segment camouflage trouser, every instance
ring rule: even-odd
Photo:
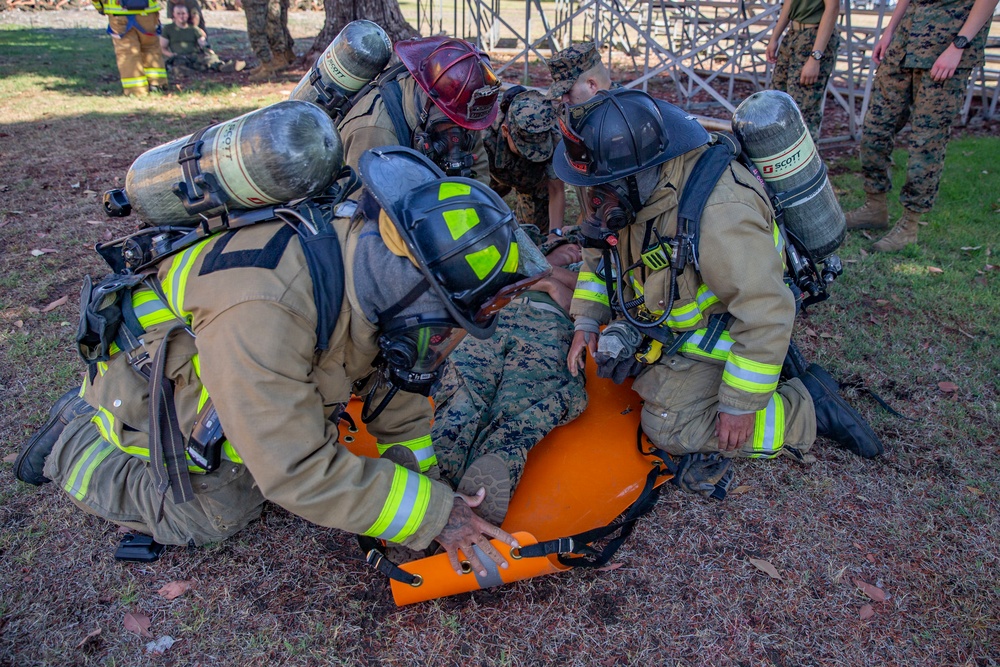
[[[933,81],[929,70],[903,68],[884,60],[876,72],[871,100],[864,120],[860,153],[864,188],[867,193],[885,193],[892,189],[889,169],[896,134],[909,122],[911,126],[908,150],[907,177],[900,194],[900,202],[907,209],[920,214],[932,209],[937,194],[952,122],[961,110],[971,70],[959,70],[950,78],[942,82]]]
[[[289,0],[244,0],[243,5],[247,23],[247,32],[251,47],[259,61],[263,64],[271,61],[275,56],[293,50],[294,42],[288,30],[288,21],[287,17]]]
[[[567,368],[566,359],[574,328],[567,316],[540,309],[522,299],[501,310],[496,332],[491,339],[483,340],[467,337],[451,355],[441,384],[434,396],[436,408],[432,434],[438,461],[444,479],[456,487],[470,462],[488,453],[497,454],[507,463],[513,486],[520,480],[529,450],[554,428],[579,416],[586,407],[587,399],[583,375],[572,377]]]
[[[676,455],[698,452],[719,452],[715,429],[719,403],[718,394],[724,369],[724,365],[698,361],[674,355],[646,368],[634,382],[633,388],[644,400],[641,422],[643,431],[657,447]],[[767,407],[757,412],[754,433],[741,449],[731,455],[755,458],[771,458],[783,452],[799,460],[792,448],[802,455],[808,451],[816,438],[816,419],[812,400],[804,385],[796,378],[779,385]]]
[[[69,422],[46,461],[43,474],[67,492],[73,502],[87,512],[152,537],[160,544],[198,545],[225,540],[259,516],[264,500],[245,466],[225,461],[219,469],[209,475],[191,474],[191,481],[195,496],[194,500],[180,505],[174,503],[169,490],[163,502],[156,490],[148,462],[126,453],[102,438],[96,427],[87,416]]]
[[[547,235],[549,228],[549,197],[546,185],[543,193],[539,191],[532,193],[517,192],[514,210],[515,216],[519,223],[536,225],[543,234]]]
[[[786,92],[791,96],[800,110],[814,142],[819,139],[822,120],[823,103],[827,84],[835,66],[840,37],[836,33],[832,35],[824,51],[824,57],[820,62],[819,79],[812,85],[801,85],[800,80],[801,72],[813,49],[818,28],[804,28],[798,31],[790,27],[779,46],[772,78],[772,88]]]
[[[189,55],[176,55],[169,58],[166,63],[168,67],[183,66],[193,70],[200,71],[216,70],[224,64],[215,52],[211,51],[201,51],[197,53]]]
[[[144,95],[151,89],[163,89],[167,84],[167,75],[158,35],[160,23],[158,13],[132,15],[132,19],[138,28],[131,25],[129,16],[115,15],[108,16],[120,78],[124,94],[129,95]]]

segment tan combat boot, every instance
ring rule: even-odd
[[[845,214],[847,229],[883,229],[888,228],[888,214],[886,193],[867,193],[865,202],[863,206]]]
[[[252,71],[248,77],[248,81],[253,82],[257,82],[268,81],[278,73],[285,65],[276,62],[276,58],[271,61],[263,63],[258,67]]]
[[[886,235],[872,246],[873,250],[879,252],[895,252],[901,250],[910,244],[916,243],[920,214],[904,208],[903,215]]]

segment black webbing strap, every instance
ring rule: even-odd
[[[368,536],[358,535],[358,543],[364,553],[366,562],[382,574],[391,579],[409,585],[415,585],[420,578],[401,569],[385,555],[384,548],[380,541]]]
[[[806,182],[788,190],[775,193],[774,197],[783,209],[791,208],[801,203],[812,196],[817,190],[823,186],[827,177],[827,167],[825,163],[821,162],[821,167],[814,176]]]
[[[177,160],[182,170],[184,180],[174,184],[171,189],[181,201],[188,214],[195,215],[225,205],[229,200],[229,196],[219,185],[213,174],[201,171],[199,162],[202,157],[202,149],[204,145],[203,136],[213,126],[209,125],[191,135],[188,141],[181,147]]]
[[[160,508],[158,519],[162,518],[163,504],[167,490],[171,488],[174,504],[182,504],[195,499],[188,472],[186,457],[186,444],[180,429],[175,408],[172,383],[164,376],[166,353],[170,339],[176,331],[190,332],[185,324],[177,323],[168,330],[159,348],[153,358],[149,381],[149,413],[151,470],[157,492],[160,496]]]
[[[659,498],[660,488],[655,484],[665,471],[655,464],[647,475],[643,489],[622,520],[568,537],[560,538],[521,547],[519,551],[522,557],[541,557],[556,554],[559,562],[565,566],[594,568],[603,566],[609,561],[633,532],[638,520],[652,510]],[[617,531],[621,531],[599,551],[593,547],[592,543],[614,534]]]
[[[678,272],[682,272],[687,261],[691,261],[699,272],[699,260],[700,222],[708,199],[722,175],[736,155],[733,144],[728,141],[720,141],[711,145],[699,158],[684,186],[678,204],[677,238],[681,245],[678,249]],[[684,248],[686,241],[688,248]]]

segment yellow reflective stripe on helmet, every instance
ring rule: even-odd
[[[446,223],[453,240],[457,240],[470,230],[477,226],[480,221],[478,213],[474,208],[467,208],[465,209],[456,209],[442,212],[442,216]]]
[[[780,395],[775,391],[765,409],[760,410],[755,413],[755,424],[752,443],[753,454],[749,454],[749,458],[773,458],[779,454],[783,446],[785,430],[784,402]]]
[[[772,392],[777,387],[781,366],[759,362],[733,354],[729,354],[723,375],[723,382],[737,389],[751,393],[765,393]]]
[[[89,483],[95,470],[115,449],[114,445],[99,437],[83,451],[79,459],[74,466],[64,486],[64,490],[78,500],[83,500],[89,487]]]
[[[133,309],[143,329],[147,329],[155,325],[172,320],[177,319],[173,312],[163,302],[154,291],[148,288],[143,288],[132,291],[132,301]]]
[[[426,477],[396,464],[390,491],[377,520],[368,530],[364,531],[364,535],[396,542],[404,541],[416,532],[423,520],[429,504],[431,493],[431,481]]]
[[[388,449],[394,446],[401,446],[411,450],[414,454],[419,465],[421,472],[425,472],[438,463],[430,434],[406,441],[394,443],[386,443],[376,442],[377,450],[380,455],[384,454]]]
[[[177,316],[190,323],[191,313],[184,310],[183,305],[187,278],[199,254],[214,237],[210,237],[186,250],[182,253],[174,257],[161,285],[165,296],[168,300],[168,305]]]
[[[711,352],[707,352],[699,347],[699,345],[707,334],[707,328],[702,328],[691,333],[685,342],[679,347],[679,352],[692,356],[713,359],[720,361],[724,361],[728,359],[730,355],[730,351],[734,341],[728,331],[724,331],[719,338]]]
[[[501,255],[495,244],[481,250],[474,252],[465,255],[465,259],[480,280],[482,280],[489,275],[501,260]]]
[[[468,184],[449,182],[444,182],[440,184],[439,189],[438,200],[440,201],[457,196],[462,196],[471,194],[471,188]]]
[[[609,306],[609,300],[606,283],[596,273],[581,271],[578,276],[573,295],[573,299],[579,299],[596,302],[605,306]]]
[[[505,273],[516,273],[518,269],[520,259],[519,256],[519,250],[517,242],[511,242],[510,251],[506,261],[501,270]]]

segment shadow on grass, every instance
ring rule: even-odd
[[[23,77],[33,79],[29,87],[77,95],[99,95],[120,94],[121,90],[111,36],[103,29],[81,28],[28,28],[11,26],[0,29],[0,53],[4,53],[0,65],[0,81]],[[249,70],[237,74],[201,73],[174,75],[177,85],[171,85],[171,90],[212,94],[231,87],[243,85]],[[247,52],[241,48],[246,44],[246,31],[210,27],[209,32],[212,45],[223,59],[247,59]]]

